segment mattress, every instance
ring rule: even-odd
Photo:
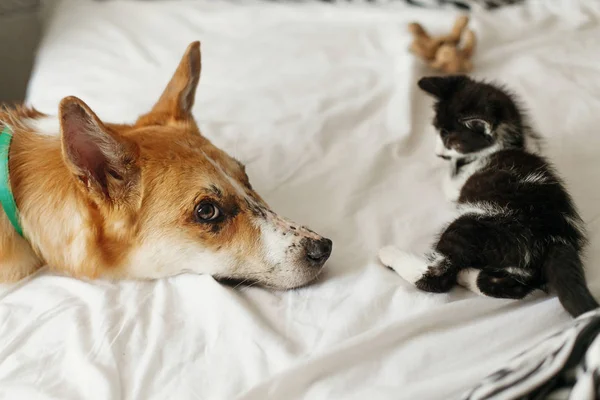
[[[221,285],[209,276],[186,275],[150,282],[79,281],[45,271],[17,284],[0,285],[0,398],[55,399],[456,399],[529,346],[571,320],[554,296],[541,293],[522,301],[483,298],[459,288],[443,295],[419,292],[377,261],[377,249],[390,243],[415,252],[425,251],[442,225],[452,216],[452,206],[445,201],[441,184],[446,164],[434,156],[431,101],[416,88],[418,78],[429,72],[408,53],[407,23],[416,19],[439,34],[451,27],[455,13],[411,8],[400,2],[377,5],[247,1],[119,1],[61,0],[49,14],[28,91],[28,103],[47,113],[56,114],[59,99],[72,94],[83,99],[107,122],[131,122],[149,109],[169,78],[188,42],[198,39],[202,42],[203,69],[194,112],[202,132],[214,143],[246,163],[253,187],[281,214],[311,227],[334,241],[334,251],[319,281],[308,287],[287,292]],[[475,8],[471,21],[479,39],[473,76],[502,81],[521,96],[546,144],[546,151],[566,180],[588,226],[590,239],[586,263],[590,289],[600,297],[600,190],[597,184],[600,100],[600,7],[594,2],[553,0],[503,8],[492,13]]]

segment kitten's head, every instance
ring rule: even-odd
[[[434,119],[433,124],[438,131],[439,137],[436,154],[444,159],[459,158],[483,152],[492,152],[505,148],[523,148],[525,144],[525,132],[522,115],[511,94],[500,88],[487,83],[474,81],[466,76],[459,75],[446,77],[426,77],[419,80],[418,85],[423,90],[436,98]]]

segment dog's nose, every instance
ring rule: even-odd
[[[309,239],[305,244],[306,257],[313,264],[321,266],[329,257],[331,253],[332,249],[332,241],[325,238],[317,240],[313,239]]]

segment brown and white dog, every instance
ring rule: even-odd
[[[84,102],[74,96],[61,100],[58,118],[51,118],[32,109],[23,108],[0,112],[0,122],[14,131],[9,160],[10,181],[25,237],[20,237],[0,208],[0,282],[16,281],[34,272],[43,265],[75,277],[118,279],[155,279],[187,272],[209,274],[219,278],[247,280],[282,289],[304,286],[317,276],[331,252],[333,242],[307,229],[276,215],[251,187],[243,165],[216,147],[200,133],[191,113],[201,69],[199,42],[194,42],[188,48],[171,80],[152,110],[132,125],[103,123]]]

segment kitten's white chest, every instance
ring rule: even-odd
[[[449,174],[445,174],[443,182],[443,191],[445,196],[447,200],[452,202],[456,202],[460,196],[461,189],[465,182],[459,177],[454,177]]]
[[[461,191],[468,179],[485,165],[485,158],[480,158],[460,167],[456,172],[456,166],[457,160],[451,160],[452,165],[451,169],[444,179],[443,186],[443,191],[447,199],[452,202],[455,202],[459,199]]]

